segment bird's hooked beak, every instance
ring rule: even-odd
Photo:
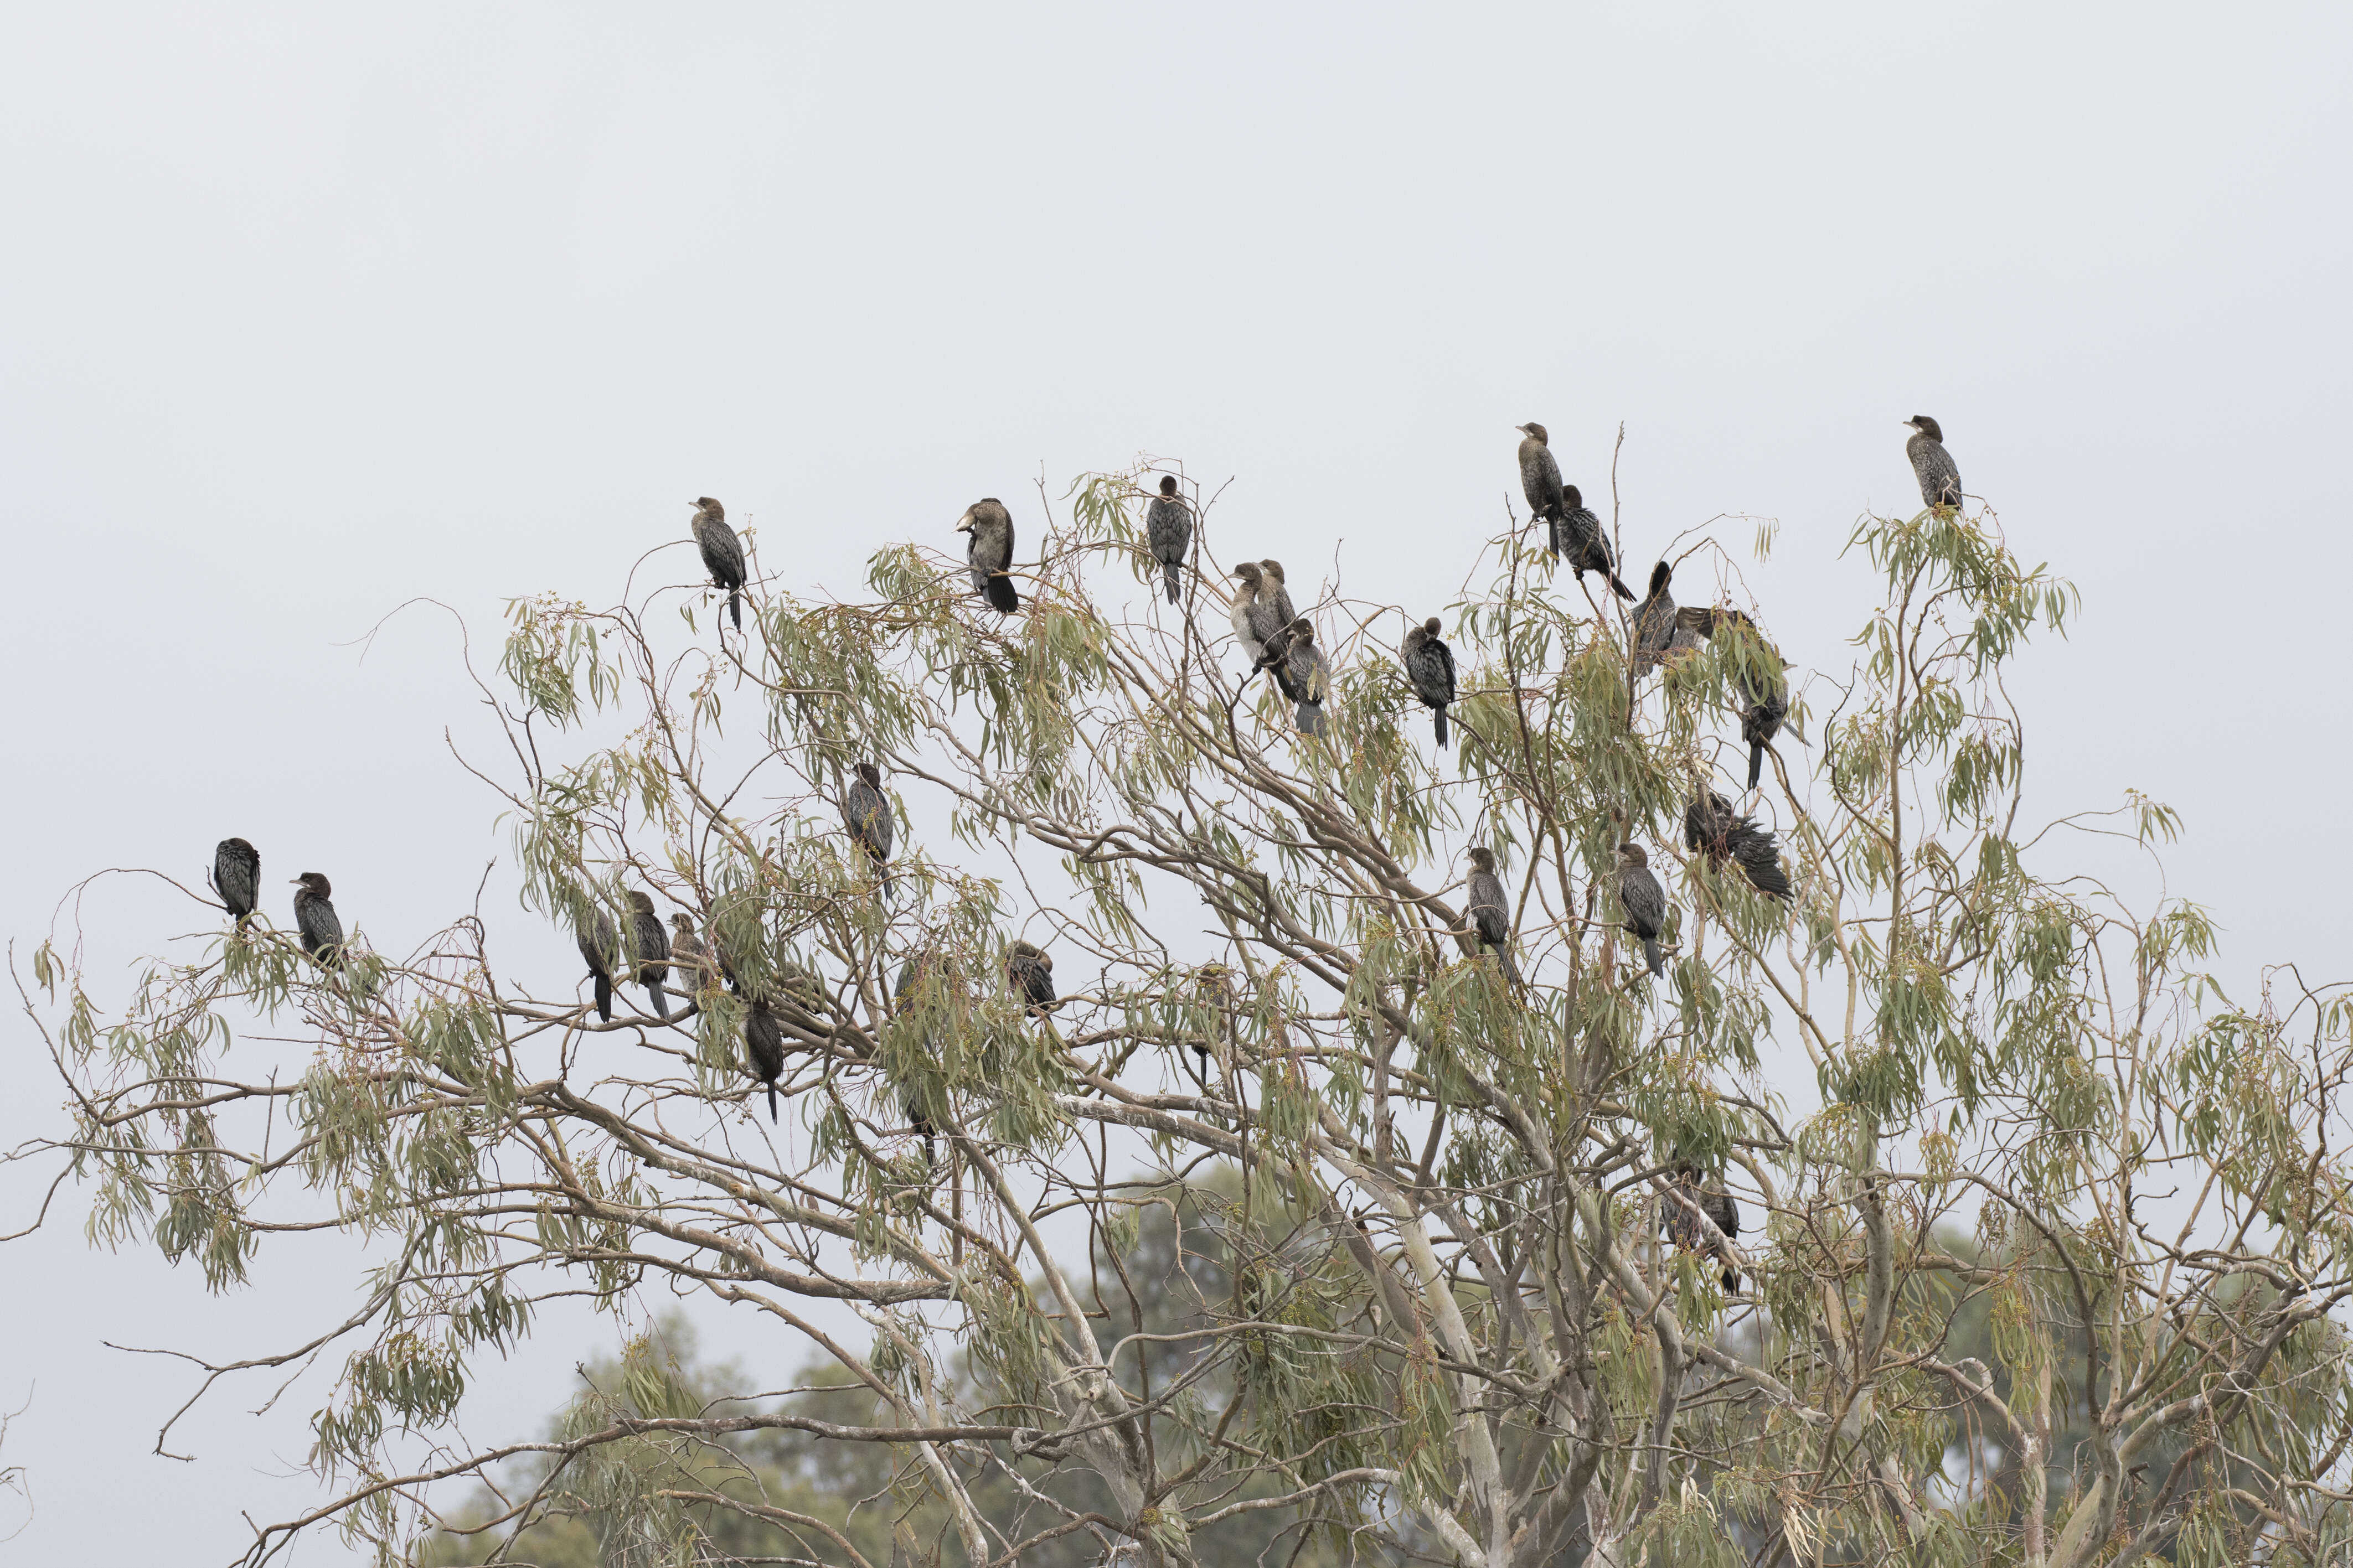
[[[1530,427],[1526,425],[1519,425],[1512,427],[1524,435],[1530,434]]]
[[[971,532],[975,530],[972,520],[967,517],[958,522],[954,531]]]

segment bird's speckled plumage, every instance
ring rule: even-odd
[[[1670,1193],[1662,1204],[1662,1226],[1666,1238],[1680,1250],[1694,1252],[1721,1266],[1724,1289],[1729,1294],[1738,1289],[1741,1279],[1724,1245],[1739,1234],[1739,1213],[1736,1200],[1719,1183],[1705,1181],[1696,1167],[1686,1161],[1678,1164]],[[1707,1233],[1709,1225],[1721,1233],[1722,1240]]]
[[[598,909],[590,922],[575,930],[576,945],[593,981],[595,1005],[602,1022],[612,1022],[615,974],[619,945],[617,929],[609,914]]]
[[[1264,655],[1266,640],[1275,628],[1271,607],[1262,610],[1260,602],[1264,584],[1262,569],[1254,562],[1246,562],[1236,567],[1232,574],[1238,585],[1230,608],[1230,618],[1237,640],[1255,670]]]
[[[1778,845],[1773,834],[1750,816],[1739,813],[1731,802],[1711,789],[1687,805],[1685,818],[1686,848],[1706,855],[1714,865],[1735,864],[1758,893],[1787,902],[1793,898],[1793,889],[1780,861]]]
[[[1516,426],[1525,436],[1516,451],[1524,497],[1534,519],[1552,524],[1561,517],[1564,506],[1564,488],[1558,464],[1548,449],[1548,433],[1544,426],[1532,422]],[[1560,536],[1556,529],[1551,531],[1551,546],[1556,556],[1560,553]]]
[[[1436,743],[1442,752],[1450,745],[1447,709],[1456,699],[1456,671],[1450,647],[1441,639],[1442,622],[1433,616],[1423,624],[1408,628],[1401,651],[1402,662],[1417,697],[1434,712]]]
[[[713,586],[728,592],[727,608],[736,630],[742,629],[740,594],[746,582],[746,557],[738,535],[725,521],[723,506],[712,497],[698,498],[690,527],[706,569],[711,574]]]
[[[784,1068],[785,1040],[782,1026],[765,996],[754,997],[745,1019],[744,1031],[747,1061],[753,1075],[766,1086],[767,1099],[773,1124],[778,1118],[776,1083]]]
[[[635,961],[633,979],[643,987],[657,1016],[666,1022],[669,1018],[666,982],[669,976],[670,942],[668,933],[649,893],[639,890],[628,893],[629,907],[629,937]]]
[[[1015,546],[1014,526],[1009,511],[1001,501],[992,496],[973,503],[961,516],[955,530],[971,535],[966,554],[973,585],[999,613],[1010,613],[1018,608],[1019,595],[1007,573],[1010,567]]]
[[[308,953],[325,966],[340,966],[346,933],[332,901],[332,887],[326,876],[316,872],[306,872],[293,880],[298,889],[293,900],[298,932]]]
[[[852,839],[871,861],[879,877],[881,892],[886,899],[892,894],[892,881],[887,867],[894,844],[895,824],[888,798],[882,792],[880,770],[873,763],[860,762],[843,799],[843,819]]]
[[[1659,944],[1668,908],[1662,886],[1649,868],[1646,850],[1629,841],[1620,845],[1618,854],[1617,890],[1628,930],[1641,942],[1651,975],[1655,977],[1663,973],[1663,960]]]
[[[1146,537],[1152,553],[1163,567],[1167,602],[1173,605],[1179,602],[1182,569],[1191,540],[1192,520],[1189,509],[1178,494],[1178,482],[1174,475],[1163,476],[1158,488],[1160,493],[1150,501],[1146,513]]]
[[[1552,525],[1554,554],[1567,558],[1580,583],[1588,571],[1601,572],[1619,598],[1630,602],[1635,596],[1615,572],[1615,561],[1599,515],[1584,506],[1580,489],[1576,485],[1564,486],[1561,513]]]
[[[1468,852],[1473,868],[1467,878],[1467,913],[1483,948],[1494,952],[1506,977],[1514,986],[1522,983],[1510,946],[1510,917],[1507,895],[1495,871],[1496,860],[1492,849],[1476,846]]]
[[[1058,1005],[1051,973],[1052,957],[1027,941],[1017,941],[1010,948],[1006,963],[1007,981],[1024,1000],[1025,1010],[1033,1016],[1041,1016]]]
[[[1905,450],[1919,483],[1924,505],[1932,509],[1957,510],[1962,503],[1961,479],[1955,461],[1943,444],[1941,427],[1933,417],[1916,415],[1905,423],[1915,432],[1906,440]]]
[[[1324,704],[1331,692],[1331,669],[1328,662],[1315,640],[1312,624],[1302,616],[1292,623],[1283,658],[1289,690],[1296,704],[1296,723],[1302,732],[1319,737],[1326,732]]]
[[[258,909],[259,893],[259,855],[251,844],[240,837],[230,837],[218,842],[212,875],[212,886],[237,927],[242,928]]]
[[[693,916],[680,910],[672,915],[670,941],[670,953],[682,990],[691,994],[698,994],[715,979],[715,970],[707,943],[697,932]]]

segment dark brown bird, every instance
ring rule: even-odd
[[[1663,973],[1663,960],[1659,944],[1668,908],[1663,889],[1649,867],[1646,850],[1631,841],[1621,843],[1618,852],[1617,889],[1628,929],[1641,942],[1651,974],[1655,978]]]
[[[765,1085],[773,1124],[778,1115],[776,1084],[784,1068],[785,1043],[782,1026],[765,996],[754,997],[745,1018],[744,1034],[747,1058],[754,1076]]]
[[[1752,886],[1762,895],[1787,902],[1793,898],[1792,889],[1779,858],[1779,848],[1773,834],[1757,824],[1753,817],[1739,813],[1726,798],[1711,790],[1688,804],[1685,818],[1687,849],[1704,853],[1718,868],[1727,861],[1736,865]]]
[[[1672,646],[1677,628],[1677,608],[1671,591],[1673,566],[1663,559],[1655,564],[1650,580],[1648,594],[1633,612],[1632,632],[1634,669],[1637,675],[1644,674],[1663,660]]]
[[[1314,737],[1326,734],[1325,701],[1331,691],[1331,670],[1327,660],[1315,642],[1312,625],[1304,616],[1293,621],[1284,648],[1283,670],[1289,679],[1284,689],[1296,703],[1295,719],[1300,731]]]
[[[1515,426],[1525,436],[1516,451],[1524,495],[1533,518],[1551,525],[1557,523],[1564,511],[1564,487],[1558,465],[1548,448],[1548,435],[1545,426],[1533,422]],[[1560,554],[1561,536],[1556,527],[1549,531],[1553,554]]]
[[[1448,707],[1455,700],[1456,675],[1450,647],[1441,639],[1442,621],[1434,616],[1407,631],[1402,648],[1402,662],[1417,697],[1435,713],[1435,738],[1441,752],[1449,747]]]
[[[650,895],[638,889],[628,893],[630,942],[635,954],[634,980],[643,987],[657,1016],[667,1023],[669,1017],[665,984],[669,974],[670,942]]]
[[[1739,1230],[1738,1206],[1732,1195],[1718,1184],[1704,1182],[1697,1167],[1687,1162],[1679,1163],[1664,1208],[1663,1227],[1667,1240],[1680,1250],[1693,1252],[1721,1266],[1723,1288],[1727,1296],[1739,1290],[1741,1276],[1732,1263],[1725,1243],[1736,1239]],[[1722,1239],[1708,1234],[1708,1225],[1721,1234]]]
[[[1961,482],[1957,465],[1942,442],[1942,432],[1937,421],[1928,416],[1915,416],[1904,423],[1915,433],[1906,440],[1905,449],[1920,487],[1924,504],[1934,510],[1957,510],[1962,502]]]
[[[725,521],[723,504],[713,498],[698,498],[691,527],[704,565],[711,574],[713,586],[728,592],[727,607],[736,631],[742,631],[740,593],[746,581],[745,555],[739,537]]]
[[[1491,848],[1476,846],[1468,851],[1472,866],[1467,883],[1467,911],[1482,946],[1495,952],[1505,976],[1514,986],[1523,983],[1510,949],[1510,913],[1505,891],[1495,872],[1496,859]]]
[[[332,888],[328,877],[317,872],[305,872],[292,881],[298,888],[293,902],[298,931],[307,952],[323,966],[341,966],[346,934],[332,901]]]
[[[1287,588],[1284,570],[1279,562],[1270,559],[1259,563],[1267,585],[1265,593],[1273,626],[1288,626],[1298,619],[1298,615]]]
[[[1027,941],[1016,941],[1009,951],[1006,969],[1008,984],[1024,998],[1025,1009],[1030,1016],[1042,1016],[1059,1005],[1051,977],[1052,957]]]
[[[880,880],[881,892],[886,900],[892,896],[892,881],[887,868],[895,837],[894,821],[888,797],[881,792],[880,770],[874,763],[862,762],[856,764],[855,775],[844,796],[844,821],[852,839],[872,862]]]
[[[1726,626],[1738,626],[1757,639],[1757,658],[1745,658],[1734,678],[1742,717],[1742,736],[1750,747],[1747,787],[1752,793],[1758,785],[1765,749],[1777,735],[1788,713],[1788,686],[1780,672],[1789,668],[1770,645],[1764,643],[1753,621],[1737,609],[1693,607],[1677,610],[1679,628],[1692,629],[1714,640]]]
[[[698,994],[714,979],[715,970],[709,947],[696,931],[693,916],[681,910],[672,915],[669,953],[681,982],[681,989],[691,994]]]
[[[1178,482],[1175,475],[1165,475],[1159,482],[1159,495],[1150,501],[1146,514],[1146,535],[1151,552],[1163,567],[1167,601],[1173,605],[1179,601],[1182,569],[1191,540],[1192,525],[1190,510],[1178,494]]]
[[[1001,615],[1018,610],[1020,597],[1008,574],[1015,548],[1014,526],[1008,510],[997,498],[985,498],[966,509],[955,530],[971,535],[967,552],[968,567],[974,585]]]
[[[1614,593],[1622,600],[1632,601],[1635,596],[1615,572],[1615,562],[1599,516],[1584,506],[1579,488],[1571,484],[1563,489],[1563,510],[1553,525],[1553,552],[1569,561],[1580,584],[1587,571],[1603,573]]]
[[[254,847],[239,837],[223,839],[217,844],[211,884],[237,927],[241,929],[258,910],[259,858]]]
[[[612,1022],[616,964],[618,961],[618,937],[610,916],[601,909],[595,911],[593,921],[575,931],[577,948],[587,966],[594,985],[594,1003],[602,1022]]]

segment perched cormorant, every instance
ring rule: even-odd
[[[1915,433],[1906,440],[1905,449],[1920,486],[1924,505],[1936,510],[1957,510],[1962,503],[1961,481],[1956,462],[1942,443],[1942,431],[1936,420],[1927,416],[1915,416],[1904,423]]]
[[[1556,526],[1564,510],[1564,488],[1558,465],[1548,448],[1548,436],[1545,426],[1533,422],[1515,426],[1525,436],[1516,451],[1524,495],[1534,519]],[[1550,546],[1555,556],[1561,553],[1562,536],[1557,527],[1549,526]]]
[[[1580,584],[1588,570],[1604,574],[1616,595],[1630,603],[1635,596],[1615,572],[1615,563],[1600,519],[1583,504],[1581,490],[1575,485],[1563,487],[1563,510],[1553,526],[1554,554],[1568,559]]]
[[[1402,662],[1417,697],[1435,712],[1435,734],[1438,746],[1442,752],[1450,745],[1446,708],[1455,700],[1456,680],[1454,664],[1449,646],[1441,638],[1442,621],[1434,616],[1423,624],[1408,628],[1402,647]]]
[[[669,943],[671,961],[680,979],[681,990],[690,994],[698,994],[712,981],[714,969],[709,946],[697,932],[693,916],[680,910],[671,916],[672,929]]]
[[[323,965],[340,965],[345,934],[332,900],[332,888],[328,877],[317,872],[305,872],[292,881],[299,887],[293,900],[298,932],[307,952]]]
[[[1713,864],[1720,868],[1728,860],[1737,866],[1757,892],[1787,902],[1794,896],[1773,834],[1747,816],[1738,813],[1731,802],[1711,789],[1687,805],[1685,822],[1687,849],[1705,853]]]
[[[843,811],[845,824],[852,838],[873,863],[885,900],[892,895],[892,879],[887,868],[894,839],[894,821],[888,799],[881,791],[880,769],[872,763],[861,762],[856,764],[855,775],[845,795]]]
[[[657,1016],[665,1022],[669,1019],[665,984],[669,974],[670,942],[650,895],[640,890],[628,892],[630,936],[637,961],[633,977],[645,990]]]
[[[1288,626],[1299,618],[1287,587],[1284,570],[1279,562],[1268,558],[1259,563],[1268,584],[1262,595],[1269,605],[1271,624],[1276,626]]]
[[[1051,975],[1051,956],[1027,941],[1017,941],[1011,947],[1007,962],[1006,972],[1008,983],[1024,999],[1026,1011],[1032,1016],[1041,1016],[1058,1005]]]
[[[1673,1193],[1664,1204],[1663,1228],[1667,1239],[1680,1250],[1695,1252],[1722,1267],[1722,1283],[1726,1295],[1738,1291],[1741,1276],[1732,1264],[1724,1243],[1736,1238],[1739,1231],[1739,1214],[1736,1200],[1719,1185],[1704,1183],[1698,1169],[1689,1162],[1679,1162],[1672,1183]],[[1722,1235],[1723,1242],[1707,1234],[1700,1219],[1701,1214]]]
[[[1256,563],[1244,562],[1231,574],[1240,586],[1230,606],[1230,619],[1238,641],[1255,669],[1265,654],[1266,639],[1276,627],[1271,606],[1262,612],[1259,602],[1264,590],[1263,569]]]
[[[598,909],[589,925],[575,929],[576,948],[586,963],[594,984],[595,1005],[602,1022],[610,1023],[613,1017],[614,967],[617,960],[618,938],[613,921],[605,910]]]
[[[1673,566],[1663,559],[1655,565],[1650,580],[1648,594],[1633,612],[1634,672],[1643,674],[1661,662],[1671,647],[1677,628],[1677,609],[1670,589]]]
[[[1747,789],[1754,792],[1760,779],[1764,750],[1777,734],[1788,713],[1788,697],[1787,683],[1773,667],[1788,668],[1768,643],[1761,648],[1767,664],[1762,668],[1744,668],[1734,676],[1742,714],[1742,737],[1750,746]],[[1692,629],[1713,639],[1725,625],[1736,625],[1755,636],[1757,628],[1749,617],[1735,608],[1714,609],[1692,607],[1677,611],[1678,630]]]
[[[923,1138],[927,1168],[934,1163],[936,1129],[914,1100],[909,1099],[902,1105],[911,1131]],[[916,960],[911,957],[903,963],[893,992],[892,1009],[894,1013],[902,1012],[913,994],[922,975],[928,967],[928,963],[920,968]]]
[[[1523,982],[1510,950],[1510,911],[1504,889],[1495,872],[1495,858],[1491,848],[1476,846],[1468,851],[1473,868],[1467,881],[1467,910],[1482,946],[1495,952],[1506,978],[1515,986]]]
[[[971,535],[966,556],[974,586],[1000,613],[1011,613],[1018,608],[1019,596],[1008,574],[1014,552],[1014,526],[1008,510],[997,498],[985,498],[966,508],[955,528]]]
[[[1296,723],[1302,732],[1319,737],[1327,731],[1324,705],[1331,691],[1331,670],[1327,660],[1314,641],[1313,625],[1303,616],[1291,623],[1283,666],[1289,679],[1288,692],[1296,701]]]
[[[237,927],[242,928],[258,908],[259,857],[252,845],[239,837],[221,840],[216,847],[211,884]]]
[[[1146,515],[1146,531],[1151,552],[1163,567],[1168,603],[1176,604],[1180,596],[1181,572],[1190,542],[1192,524],[1189,510],[1178,495],[1178,481],[1174,475],[1165,475],[1159,482],[1159,495],[1150,501]]]
[[[691,527],[703,563],[712,576],[713,586],[727,591],[729,614],[737,631],[741,631],[740,593],[746,581],[746,562],[741,541],[724,519],[723,508],[719,500],[704,496],[697,500]]]
[[[1663,888],[1649,868],[1647,853],[1641,847],[1630,841],[1621,843],[1618,851],[1617,889],[1629,931],[1641,942],[1651,974],[1655,978],[1663,973],[1663,960],[1657,942],[1663,930],[1667,906]]]
[[[755,997],[746,1016],[744,1032],[747,1058],[754,1076],[765,1084],[773,1124],[778,1118],[776,1082],[784,1068],[785,1044],[782,1027],[765,996]]]

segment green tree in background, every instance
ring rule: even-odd
[[[876,553],[863,598],[818,601],[755,575],[744,637],[709,626],[704,590],[663,586],[611,608],[519,602],[489,700],[511,744],[470,766],[503,797],[522,910],[464,916],[405,959],[367,944],[322,967],[268,920],[172,948],[118,993],[80,970],[69,931],[32,955],[32,1014],[71,1096],[49,1153],[88,1191],[98,1242],[149,1245],[235,1290],[258,1249],[342,1226],[375,1242],[362,1309],[277,1358],[342,1357],[314,1416],[318,1510],[257,1528],[251,1563],[329,1524],[395,1563],[453,1552],[494,1561],[1599,1564],[2329,1563],[2348,1552],[2346,1132],[2333,1097],[2353,1061],[2346,992],[2281,976],[2242,1002],[2201,973],[2214,934],[2194,906],[2126,907],[2021,812],[2025,739],[2003,682],[2031,633],[2063,626],[2071,590],[2013,555],[1989,516],[1865,518],[1850,543],[1883,580],[1846,671],[1822,671],[1840,638],[1722,598],[1713,541],[1684,550],[1653,658],[1629,608],[1592,597],[1515,530],[1491,542],[1443,616],[1459,670],[1458,752],[1440,757],[1397,658],[1403,633],[1440,605],[1376,606],[1292,583],[1335,674],[1319,737],[1232,651],[1214,509],[1195,494],[1195,568],[1169,606],[1141,534],[1146,469],[1090,476],[1025,520],[1018,614],[987,610],[960,562],[910,544]],[[474,1446],[457,1422],[478,1359],[516,1352],[544,1299],[587,1292],[638,1331],[546,1437]],[[758,1323],[800,1388],[668,1355],[645,1326],[673,1298]],[[653,1016],[628,899],[643,891],[708,942]],[[1685,829],[1715,795],[1776,830],[1788,900]],[[1626,841],[1643,847],[1670,901],[1655,979],[1628,931],[1618,865]],[[857,765],[878,765],[899,828],[887,887],[842,824]],[[1472,845],[1499,858],[1518,984],[1475,930],[1461,882]],[[1049,1013],[1007,983],[1016,939],[1044,947],[1064,1000]],[[1789,715],[1751,797],[1741,718],[1787,693]],[[2150,847],[2177,824],[2137,795],[2096,825]],[[620,970],[613,1022],[588,1005],[575,936]],[[785,1053],[773,1122],[745,1040],[772,1024]]]

